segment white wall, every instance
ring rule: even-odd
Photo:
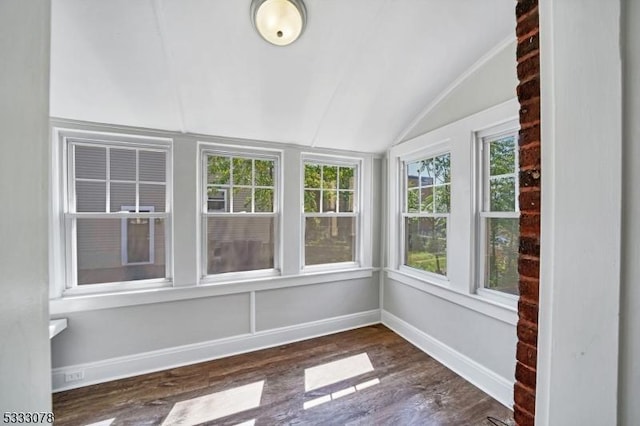
[[[50,1],[3,0],[0,5],[0,121],[2,154],[0,158],[0,192],[2,200],[0,227],[0,341],[0,412],[11,411],[51,411],[50,353],[48,335],[48,260],[47,256],[48,164]]]
[[[436,100],[435,104],[428,106],[423,113],[406,132],[402,140],[405,141],[496,105],[515,97],[518,81],[516,71],[516,44],[514,40],[507,43],[503,43],[483,57],[468,71],[464,74]]]
[[[633,0],[623,1],[622,18],[623,92],[623,176],[622,257],[620,337],[619,406],[619,425],[634,425],[640,418],[640,406],[637,402],[640,394],[640,284],[640,230],[640,190],[640,126],[640,57],[640,28],[637,24],[640,20],[640,2]]]
[[[396,316],[420,330],[429,336],[491,371],[508,381],[513,381],[515,364],[516,333],[513,323],[506,322],[477,312],[447,300],[419,290],[389,278],[384,286],[384,310]]]

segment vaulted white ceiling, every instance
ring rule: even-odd
[[[274,47],[261,39],[251,25],[249,13],[250,0],[53,0],[51,78],[51,116],[105,123],[371,152],[383,151],[435,97],[484,54],[509,36],[514,37],[515,17],[513,0],[307,0],[308,26],[300,39],[288,47]]]

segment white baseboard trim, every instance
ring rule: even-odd
[[[194,344],[175,347],[88,363],[56,368],[52,370],[52,384],[53,392],[57,392],[163,370],[258,350],[380,323],[380,310],[376,309],[292,326],[285,327]],[[65,382],[65,376],[73,374],[82,379]]]
[[[408,341],[474,385],[479,388],[510,409],[513,409],[513,393],[514,381],[510,381],[452,348],[385,310],[381,311],[381,319],[383,324]]]

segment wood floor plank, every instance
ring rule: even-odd
[[[172,419],[197,419],[186,424],[236,425],[241,424],[258,426],[285,425],[490,425],[486,416],[492,416],[512,425],[512,412],[382,325],[368,327],[226,358],[53,394],[53,404],[57,425],[83,426],[106,420],[112,421],[111,426],[128,425],[161,425],[173,411]],[[333,380],[318,383],[322,386],[305,392],[305,370],[314,367],[316,374],[326,368]],[[343,377],[334,370],[354,362],[365,362],[356,377],[346,370]],[[255,403],[233,400],[242,394],[257,398]],[[257,395],[252,394],[254,388],[262,391]]]

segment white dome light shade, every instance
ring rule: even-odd
[[[306,11],[304,5],[301,0],[253,0],[251,6],[251,16],[253,24],[262,37],[267,41],[275,45],[282,46],[288,45],[298,39],[304,28],[306,21]]]

